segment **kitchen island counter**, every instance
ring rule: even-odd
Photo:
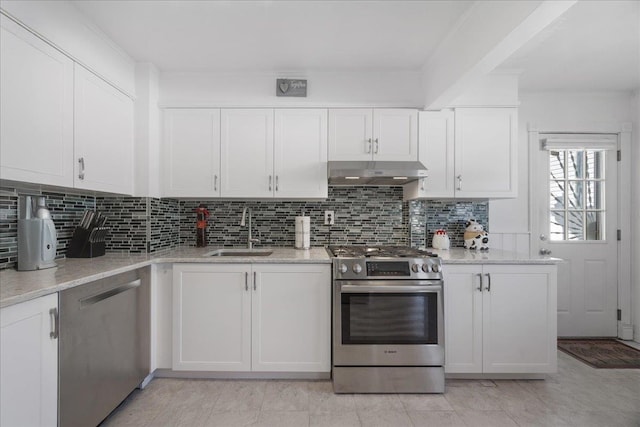
[[[94,258],[56,259],[57,267],[34,271],[17,271],[13,269],[0,270],[0,308],[26,301],[128,271],[160,263],[276,263],[323,263],[330,264],[331,260],[326,250],[320,247],[303,250],[279,247],[269,248],[274,253],[268,256],[250,256],[214,257],[204,255],[218,248],[214,247],[199,248],[191,247],[181,247],[150,254],[107,253],[106,255]]]

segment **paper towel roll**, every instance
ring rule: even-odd
[[[297,216],[295,219],[295,248],[300,249],[310,249],[310,217],[306,216]]]

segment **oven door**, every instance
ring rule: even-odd
[[[335,366],[444,366],[443,298],[442,281],[369,280],[365,281],[334,281],[333,326],[333,362]]]

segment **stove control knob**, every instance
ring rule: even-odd
[[[344,274],[345,273],[348,271],[348,268],[346,264],[341,264],[339,268],[339,271]]]
[[[359,264],[354,264],[353,267],[353,271],[357,274],[361,273],[362,271],[362,266]]]
[[[418,273],[420,270],[420,266],[417,264],[413,264],[411,268],[414,273]]]
[[[436,273],[440,271],[441,269],[440,265],[438,264],[434,264],[432,267],[432,271]]]
[[[428,273],[429,271],[429,265],[427,264],[423,264],[422,267],[423,272]]]

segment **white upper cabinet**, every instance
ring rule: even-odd
[[[330,109],[329,114],[329,160],[336,161],[365,161],[369,160],[382,161],[405,161],[418,159],[418,134],[417,111],[412,109]]]
[[[73,187],[73,63],[69,58],[11,20],[2,15],[0,19],[0,141],[0,177],[4,179],[69,187]]]
[[[327,196],[327,138],[326,134],[327,118],[327,110],[321,109],[221,109],[221,153],[220,168],[222,197],[270,198],[318,198]]]
[[[507,198],[517,196],[517,110],[513,108],[461,108],[454,111],[420,112],[419,119],[419,160],[428,168],[428,176],[421,180],[412,182],[404,186],[404,199],[429,198]]]
[[[275,113],[274,176],[275,174],[274,196],[290,198],[326,198],[328,194],[327,163],[327,109],[276,109]]]
[[[76,63],[75,68],[75,107],[74,111],[75,155],[75,187],[92,190],[117,193],[132,194],[133,188],[133,100],[103,80]]]
[[[441,198],[449,198],[454,197],[454,115],[452,111],[424,111],[419,113],[419,160],[427,169],[427,176],[420,180],[405,185],[405,198],[418,198],[422,197]]]
[[[246,197],[251,198],[272,197],[275,186],[275,177],[273,171],[273,125],[274,113],[273,109],[221,109],[221,197]]]
[[[517,110],[513,108],[461,108],[455,110],[455,161],[456,197],[506,198],[517,196]]]
[[[164,146],[163,150],[164,166],[164,186],[163,195],[169,197],[216,197],[220,195],[220,109],[167,109],[164,113]]]

